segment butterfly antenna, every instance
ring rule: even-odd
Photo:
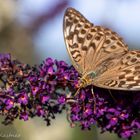
[[[109,88],[108,90],[112,98],[116,103],[117,101],[114,97]]]
[[[95,94],[93,90],[93,86],[92,85],[91,91],[93,96],[94,102],[94,114],[96,111],[96,99]]]

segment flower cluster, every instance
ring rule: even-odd
[[[139,113],[140,107],[140,96],[138,92],[126,91],[110,91],[106,89],[103,89],[95,87],[90,86],[83,89],[82,89],[76,97],[77,102],[75,102],[71,105],[71,109],[70,118],[72,124],[77,123],[79,124],[82,129],[90,129],[93,124],[95,124],[99,127],[101,128],[102,132],[106,132],[107,131],[116,133],[119,137],[124,138],[131,139],[131,137],[139,131],[140,127],[140,111]],[[93,93],[92,91],[92,87],[94,91]]]
[[[8,54],[1,54],[0,57],[0,115],[3,115],[5,117],[4,124],[8,124],[17,118],[21,119],[25,121],[32,117],[37,116],[41,117],[45,120],[47,125],[50,125],[50,121],[55,118],[55,113],[60,113],[64,110],[67,110],[68,119],[72,127],[78,124],[82,130],[89,129],[94,125],[96,125],[101,128],[101,132],[105,132],[107,131],[112,132],[118,134],[119,137],[124,138],[131,139],[131,137],[139,131],[140,127],[140,98],[139,91],[125,91],[113,90],[105,89],[97,87],[91,85],[84,88],[81,88],[77,94],[75,94],[79,87],[79,75],[77,71],[71,66],[69,66],[63,61],[52,60],[51,58],[47,58],[41,65],[32,67],[26,64],[21,63],[16,60],[11,60],[11,56]]]
[[[66,94],[65,95],[67,86],[68,87],[72,87],[75,89],[75,84],[77,80],[74,79],[77,74],[73,67],[69,67],[64,61],[54,61],[50,58],[47,59],[39,66],[30,67],[29,65],[21,63],[16,60],[11,60],[11,56],[8,54],[1,54],[0,57],[0,79],[1,83],[0,88],[0,114],[4,116],[5,116],[5,120],[3,122],[4,124],[8,124],[12,122],[13,120],[17,118],[21,119],[25,121],[32,117],[37,116],[42,117],[46,121],[47,125],[50,125],[50,120],[55,118],[55,114],[57,113],[61,113],[64,108],[65,110]],[[71,79],[73,82],[69,82]]]

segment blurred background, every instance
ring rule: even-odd
[[[64,12],[67,7],[73,7],[80,11],[84,16],[96,25],[101,25],[109,28],[121,35],[124,39],[131,49],[140,49],[140,0],[75,0],[0,0],[0,53],[11,53],[13,57],[19,60],[24,63],[28,63],[32,65],[41,63],[46,57],[50,57],[65,61],[70,64],[70,60],[67,53],[64,41],[63,34],[63,30],[62,25]],[[67,140],[106,140],[104,139],[113,140],[120,140],[116,135],[107,133],[100,134],[100,130],[95,127],[90,131],[82,131],[78,128],[70,128],[65,116],[65,111],[62,115],[58,115],[56,120],[52,121],[52,125],[47,128],[44,121],[38,118],[32,119],[26,122],[22,121],[16,120],[13,125],[8,126],[4,126],[0,123],[0,135],[5,134],[19,134],[19,137],[10,138],[1,136],[0,140],[17,140]],[[140,135],[138,133],[132,140],[140,140]]]

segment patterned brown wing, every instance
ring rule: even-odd
[[[64,18],[63,25],[64,33],[64,37],[67,48],[69,54],[74,67],[76,68],[78,72],[82,74],[85,71],[83,67],[84,54],[84,48],[83,44],[85,43],[85,37],[89,30],[93,25],[77,11],[72,8],[68,8],[65,13]],[[82,49],[83,47],[83,51]]]
[[[99,87],[111,89],[122,90],[140,90],[140,51],[136,50],[134,51],[130,51],[121,58],[119,62],[115,66],[110,69],[109,69],[101,75],[95,79],[95,81],[94,85]]]
[[[99,76],[100,75],[108,69],[117,63],[118,59],[124,55],[128,50],[127,46],[117,34],[108,29],[99,26],[95,26],[91,23],[82,15],[79,12],[72,8],[68,8],[65,13],[64,18],[64,36],[68,52],[72,61],[73,65],[77,70],[78,72],[82,74],[87,73],[91,71],[97,72]]]

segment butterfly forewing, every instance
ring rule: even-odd
[[[110,63],[112,66],[112,62],[111,62],[114,57],[119,58],[125,53],[128,51],[127,47],[120,38],[117,34],[108,29],[99,26],[95,26],[91,23],[82,15],[79,12],[72,8],[68,8],[66,11],[64,18],[64,35],[67,48],[68,51],[71,59],[74,66],[80,74],[91,72],[89,71],[101,71],[102,67],[108,63],[108,68]],[[103,65],[103,66],[100,65],[104,64]]]
[[[83,47],[84,50],[84,48],[83,44],[85,43],[85,37],[88,31],[92,26],[92,24],[86,19],[77,11],[76,11],[72,8],[68,8],[65,13],[64,20],[64,24],[63,22],[64,28],[64,36],[67,48],[68,51],[71,59],[74,66],[77,70],[78,72],[82,74],[84,72],[83,63],[83,56],[85,56],[84,51],[83,52],[81,48]]]

